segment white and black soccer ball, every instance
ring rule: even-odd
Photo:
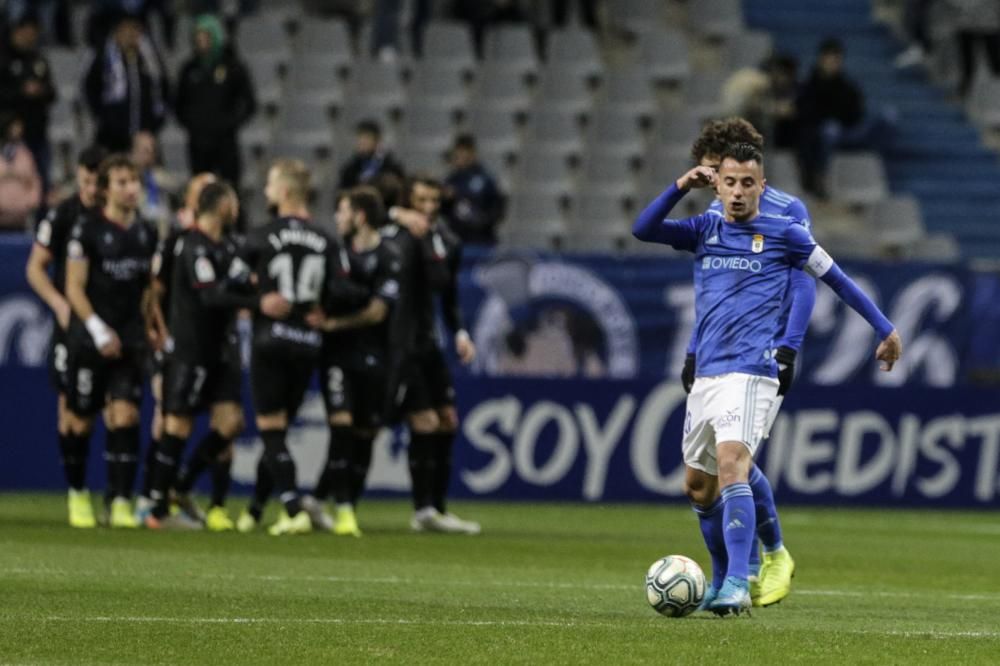
[[[698,564],[690,558],[680,555],[669,555],[658,560],[649,567],[645,577],[645,584],[647,600],[654,610],[667,617],[683,617],[695,611],[703,600],[706,588],[706,580],[704,574]]]

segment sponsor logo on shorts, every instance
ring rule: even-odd
[[[717,427],[724,427],[739,424],[742,419],[738,409],[726,410],[726,414],[719,418]]]

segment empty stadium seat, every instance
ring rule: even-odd
[[[573,111],[560,108],[544,108],[531,115],[528,131],[529,142],[533,149],[548,151],[561,157],[580,154],[583,144],[579,116]]]
[[[495,65],[499,67],[512,70],[522,75],[538,72],[539,64],[533,31],[528,25],[507,25],[501,24],[490,29],[485,35],[484,60],[487,65]]]
[[[922,216],[919,205],[915,198],[908,196],[897,196],[874,203],[867,212],[866,218],[868,229],[875,233],[881,246],[909,246],[921,240],[926,234]]]
[[[434,62],[438,68],[446,68],[456,71],[467,73],[471,72],[475,69],[476,63],[470,32],[467,23],[452,21],[432,21],[427,25],[423,35],[422,59],[426,62]]]
[[[524,73],[516,69],[505,68],[501,64],[494,62],[487,62],[479,69],[478,82],[474,95],[474,100],[495,109],[513,112],[524,112],[532,105],[532,94],[526,82]]]
[[[881,158],[876,153],[859,153],[855,154],[839,154],[833,158],[830,170],[831,180],[831,196],[851,205],[867,205],[879,202],[888,197],[888,188]]]
[[[758,67],[773,54],[773,41],[769,32],[749,30],[727,40],[726,48],[725,65],[730,69],[745,67]]]
[[[647,118],[652,117],[656,109],[656,101],[647,75],[641,66],[629,69],[617,69],[608,72],[603,84],[602,91],[603,105],[639,117]]]
[[[744,29],[741,0],[699,0],[688,4],[688,28],[697,34],[710,38],[720,39],[738,36]]]
[[[719,116],[722,112],[721,91],[725,81],[725,76],[719,73],[704,74],[688,79],[685,86],[685,105],[689,114],[702,119],[706,119]]]
[[[563,155],[547,150],[538,148],[531,143],[531,148],[523,152],[519,161],[520,179],[518,185],[518,192],[534,191],[543,192],[549,195],[562,195],[569,194],[573,188],[573,184],[566,159]]]
[[[426,106],[433,106],[450,110],[463,110],[467,106],[468,98],[462,74],[459,70],[446,66],[440,61],[431,61],[425,60],[420,62],[415,66],[410,86],[409,101]]]
[[[643,154],[643,139],[637,119],[630,111],[603,104],[595,110],[588,124],[587,131],[587,144],[588,150],[596,150],[609,154],[613,153],[628,158],[637,158]]]
[[[562,65],[549,63],[543,72],[540,81],[538,93],[538,104],[543,104],[549,108],[557,108],[584,114],[589,111],[593,102],[593,96],[585,79],[574,75],[572,71],[561,69]]]
[[[455,132],[453,117],[450,111],[436,106],[412,105],[407,107],[404,117],[402,136],[409,147],[431,150],[439,153],[449,146]]]
[[[406,104],[406,93],[402,83],[402,75],[400,65],[396,63],[360,59],[356,62],[352,72],[349,88],[349,94],[365,104],[386,109],[400,109]]]
[[[291,91],[297,103],[301,101],[311,104],[322,104],[329,108],[338,108],[344,103],[344,95],[342,82],[332,62],[321,60],[301,60],[293,63],[289,78]]]
[[[470,108],[467,121],[467,128],[476,137],[479,150],[498,151],[504,153],[513,153],[519,150],[521,141],[514,116],[511,112],[505,110],[493,108],[487,104],[480,104]]]
[[[583,163],[583,179],[580,191],[598,194],[604,194],[621,198],[634,196],[636,192],[635,179],[630,158],[615,152],[606,153],[595,150],[588,152]]]
[[[691,74],[688,41],[684,34],[674,29],[665,30],[648,29],[639,33],[638,43],[639,61],[643,69],[652,81],[677,84],[687,81]]]
[[[671,109],[660,114],[654,126],[651,144],[659,151],[688,153],[695,138],[700,134],[703,123],[702,117],[690,113],[687,109]]]
[[[549,65],[556,65],[559,70],[585,77],[599,77],[603,74],[604,68],[600,53],[592,33],[584,28],[576,27],[551,30],[548,36],[547,56],[546,60]]]
[[[308,21],[304,21],[295,37],[294,48],[296,61],[306,59],[325,63],[333,69],[342,71],[351,68],[354,58],[351,48],[351,39],[346,22],[340,19],[320,19],[312,16]]]

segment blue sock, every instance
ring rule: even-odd
[[[748,483],[737,483],[726,487],[722,491],[724,538],[725,545],[728,555],[728,566],[727,575],[745,580],[748,576],[748,563],[751,547],[756,541],[756,524],[753,494]]]
[[[691,504],[698,517],[701,531],[712,561],[712,578],[711,585],[717,590],[722,586],[728,566],[728,558],[723,533],[723,513],[721,500],[717,499],[713,504],[707,507]]]
[[[772,552],[780,549],[783,545],[781,528],[771,486],[768,480],[758,466],[754,465],[751,470],[749,478],[749,484],[753,493],[756,512],[757,534],[766,552]],[[759,553],[757,559],[759,567]]]

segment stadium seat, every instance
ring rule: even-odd
[[[967,107],[970,118],[980,126],[989,129],[994,129],[1000,127],[1000,77],[981,76],[976,78],[969,96]]]
[[[54,144],[70,146],[74,145],[80,135],[80,129],[76,107],[76,102],[70,99],[59,98],[50,108],[49,131],[49,138]]]
[[[646,0],[615,0],[614,11],[610,17],[612,24],[622,29],[633,32],[640,32],[652,25],[657,25],[663,21],[663,4]]]
[[[519,132],[515,121],[514,114],[505,110],[493,108],[487,104],[478,104],[470,108],[467,118],[467,128],[476,137],[479,150],[496,151],[507,153],[515,153],[519,150],[521,143]]]
[[[409,173],[425,173],[437,178],[443,178],[447,169],[447,164],[444,151],[432,148],[422,143],[412,143],[410,138],[404,138],[399,144],[396,154]]]
[[[907,253],[909,260],[946,263],[954,263],[959,261],[962,255],[961,248],[955,237],[950,234],[931,234],[919,240],[912,245]]]
[[[918,202],[912,196],[896,196],[877,202],[868,208],[866,217],[867,227],[876,234],[881,246],[907,247],[918,242],[926,236],[926,231]]]
[[[567,195],[573,190],[573,184],[566,159],[563,155],[539,148],[532,143],[530,149],[523,151],[519,161],[520,179],[518,183],[518,192],[531,190],[537,192],[543,192],[550,195]]]
[[[412,105],[407,107],[404,116],[402,137],[410,148],[419,148],[435,151],[439,153],[445,150],[450,144],[455,132],[452,113],[436,106]]]
[[[588,113],[593,103],[593,97],[585,79],[574,75],[571,70],[563,69],[564,63],[549,63],[543,71],[539,86],[537,104],[543,104],[549,108],[554,108],[581,113]]]
[[[171,173],[180,175],[189,173],[187,150],[187,136],[184,130],[175,123],[171,122],[163,127],[157,138],[159,154],[164,168]]]
[[[332,68],[340,72],[347,70],[353,65],[354,57],[351,47],[351,39],[346,22],[341,19],[320,19],[313,17],[302,23],[294,41],[294,49],[297,62],[306,59],[311,61],[324,62]]]
[[[770,33],[756,30],[747,30],[736,36],[729,39],[726,45],[726,67],[731,70],[743,67],[758,67],[773,54],[773,41]]]
[[[613,194],[585,190],[576,197],[571,206],[570,222],[568,229],[571,237],[584,236],[588,240],[581,246],[593,246],[595,240],[606,249],[618,249],[624,246],[626,239],[631,233],[631,219],[622,199]]]
[[[528,139],[533,149],[548,151],[562,158],[572,155],[577,155],[582,151],[583,145],[579,116],[572,111],[559,108],[544,108],[532,114],[528,129]]]
[[[468,102],[468,97],[465,85],[460,71],[451,67],[444,65],[441,61],[424,59],[416,64],[410,86],[409,102],[451,110],[464,110]]]
[[[621,198],[630,198],[636,195],[635,177],[633,172],[631,159],[616,152],[600,152],[596,150],[588,152],[583,163],[583,180],[580,191],[597,194],[604,194]]]
[[[724,39],[738,36],[744,29],[741,0],[700,0],[688,4],[688,19],[687,23],[689,30],[704,37],[715,39]]]
[[[361,59],[356,62],[353,69],[349,89],[349,94],[368,105],[393,110],[400,109],[406,104],[406,94],[403,86],[400,65],[393,63]]]
[[[655,196],[664,190],[672,182],[692,168],[693,164],[687,147],[675,148],[656,148],[648,153],[644,165],[642,180],[643,185],[641,189],[643,194]]]
[[[596,109],[588,124],[587,131],[587,144],[588,150],[598,150],[607,154],[614,154],[628,158],[639,158],[643,152],[643,140],[638,121],[629,110],[624,110],[614,106],[608,106],[606,102]]]
[[[526,83],[525,76],[522,72],[515,69],[506,68],[495,62],[485,62],[478,72],[478,83],[473,96],[474,101],[498,110],[504,110],[516,113],[524,112],[531,106],[532,100],[531,92]]]
[[[604,68],[600,53],[592,33],[584,28],[576,27],[551,30],[548,36],[547,55],[547,63],[561,71],[574,74],[583,78],[598,78],[603,74]]]
[[[693,142],[700,132],[703,122],[700,116],[694,115],[685,109],[670,109],[659,114],[654,126],[651,144],[658,151],[688,153]]]
[[[888,188],[881,158],[876,153],[856,153],[835,155],[830,168],[831,178],[831,196],[851,205],[866,205],[878,203],[888,196]]]
[[[484,61],[487,66],[492,65],[512,70],[521,75],[533,74],[539,70],[539,61],[535,44],[535,37],[530,27],[526,25],[506,25],[502,24],[490,29],[485,36]]]
[[[800,184],[799,172],[795,156],[789,151],[780,151],[776,150],[768,153],[765,157],[765,175],[768,183],[783,191],[801,198],[804,194]]]
[[[641,66],[628,69],[617,69],[608,72],[603,84],[602,91],[603,105],[622,111],[627,112],[637,118],[649,118],[653,116],[656,110],[656,101],[647,75]]]
[[[254,86],[256,96],[259,102],[268,105],[279,106],[282,100],[283,83],[281,72],[284,66],[281,60],[266,53],[246,60]]]
[[[249,16],[240,21],[237,27],[235,36],[241,52],[246,56],[263,53],[286,55],[290,49],[290,43],[288,27],[288,16],[286,12],[277,12],[263,11]]]
[[[557,242],[565,237],[567,231],[559,198],[550,193],[541,191],[518,192],[512,199],[510,210],[501,229],[502,236],[509,238],[509,234],[537,234],[544,238]]]
[[[311,60],[298,60],[293,63],[289,78],[291,92],[297,102],[301,101],[310,104],[321,104],[334,109],[338,108],[344,103],[344,94],[341,79],[332,63],[324,60]]]
[[[242,146],[249,149],[253,152],[263,153],[272,140],[273,129],[269,120],[264,112],[258,112],[252,120],[240,130],[240,142]]]
[[[318,150],[332,150],[332,134],[331,117],[328,106],[322,102],[316,103],[303,102],[286,105],[279,118],[278,136],[280,140],[292,143],[311,144]]]
[[[431,21],[427,25],[423,35],[423,46],[422,61],[434,63],[438,69],[449,69],[453,71],[464,73],[470,73],[475,70],[476,62],[470,33],[467,23],[452,21]]]
[[[656,30],[648,29],[639,33],[638,44],[639,60],[644,70],[653,82],[677,84],[687,81],[691,73],[688,42],[686,36],[678,30]]]
[[[702,119],[707,119],[719,116],[722,112],[721,91],[725,81],[724,75],[716,73],[714,74],[704,74],[688,79],[685,88],[685,105],[689,114]]]

